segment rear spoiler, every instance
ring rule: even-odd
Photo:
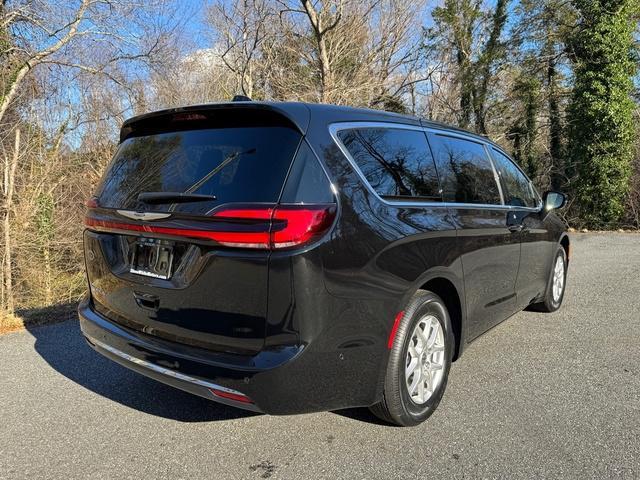
[[[120,143],[130,137],[141,136],[164,131],[173,131],[246,125],[286,125],[294,128],[304,135],[308,129],[310,117],[310,110],[305,104],[298,103],[229,102],[224,103],[187,106],[157,111],[130,118],[124,122],[120,131]]]

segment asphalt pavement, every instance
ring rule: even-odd
[[[448,388],[436,413],[425,424],[408,430],[382,425],[365,409],[282,417],[251,414],[207,401],[140,376],[99,356],[82,341],[76,320],[0,336],[0,479],[132,478],[136,479],[301,478],[307,479],[434,478],[640,478],[640,234],[575,234],[566,295],[562,310],[553,314],[521,312],[476,340],[452,368]]]

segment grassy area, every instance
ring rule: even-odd
[[[76,318],[76,303],[65,303],[39,308],[35,308],[19,310],[13,315],[0,312],[0,334],[8,333],[37,326],[54,323]]]
[[[18,316],[2,312],[0,312],[0,334],[8,333],[19,330],[24,328],[24,323],[22,319]]]

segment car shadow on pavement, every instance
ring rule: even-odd
[[[385,422],[374,415],[368,408],[364,407],[358,407],[356,408],[350,408],[339,410],[332,411],[332,413],[336,414],[343,417],[356,421],[376,425],[387,427],[394,427],[394,425]]]
[[[80,331],[78,320],[69,320],[55,325],[41,326],[31,326],[27,323],[26,328],[35,339],[34,349],[53,369],[70,380],[97,394],[128,407],[148,414],[184,422],[209,422],[254,416],[258,414],[226,406],[191,394],[150,379],[127,369],[101,356],[89,347]]]

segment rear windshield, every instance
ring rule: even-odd
[[[301,136],[295,129],[284,126],[258,126],[253,127],[188,130],[128,138],[119,147],[105,175],[98,193],[98,200],[101,207],[134,210],[159,211],[173,211],[187,214],[202,215],[219,205],[231,202],[276,202]],[[217,199],[188,203],[161,203],[145,204],[138,201],[138,195],[144,192],[188,193],[215,196]]]

